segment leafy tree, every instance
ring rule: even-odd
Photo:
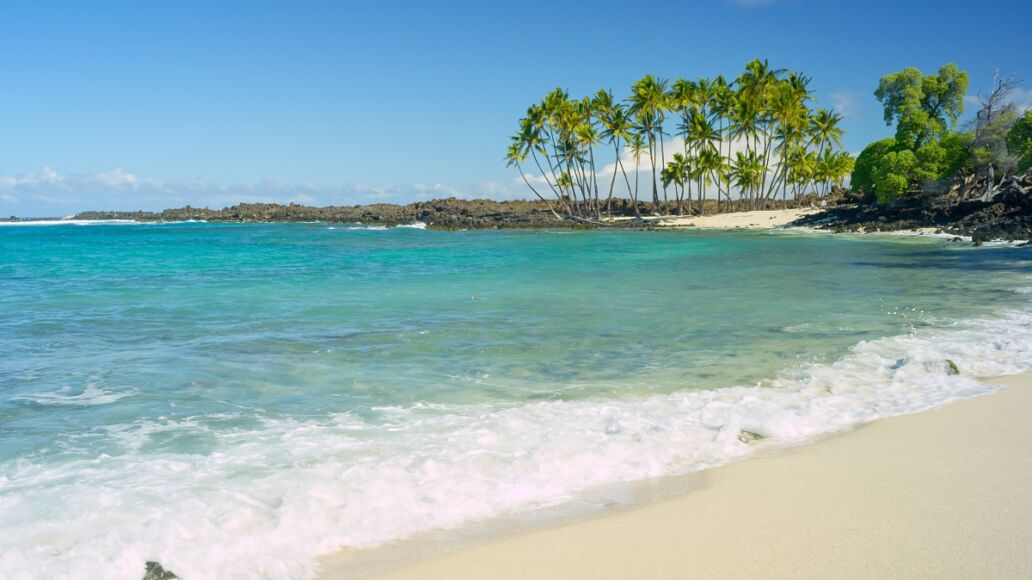
[[[972,132],[954,132],[943,138],[939,143],[945,151],[945,157],[943,161],[942,172],[943,177],[971,175],[975,168],[975,159],[972,150],[975,137]]]
[[[875,193],[875,176],[884,156],[896,149],[896,138],[887,138],[870,144],[863,150],[857,158],[851,175],[850,186],[853,190],[868,193]]]
[[[974,163],[970,153],[971,138],[958,136],[950,131],[964,110],[964,98],[969,82],[967,73],[958,69],[955,64],[948,64],[939,69],[938,75],[924,75],[913,67],[883,76],[874,95],[883,103],[885,122],[890,125],[896,123],[895,137],[870,144],[856,160],[851,182],[853,189],[875,193],[880,203],[887,203],[919,182],[940,179],[971,167]]]
[[[1029,170],[1032,166],[1032,108],[1025,111],[1023,116],[1018,120],[1014,124],[1006,135],[1006,145],[1009,152],[1013,155],[1018,157],[1018,169],[1021,171]]]
[[[907,149],[889,151],[880,159],[874,174],[875,192],[879,203],[888,203],[906,191],[911,182],[911,177],[918,162],[917,156],[911,151]]]
[[[875,93],[876,98],[883,103],[886,125],[896,124],[896,142],[914,152],[928,141],[945,137],[964,110],[964,98],[969,82],[968,73],[959,70],[955,64],[951,63],[941,67],[937,75],[923,75],[919,69],[912,67],[883,76]]]
[[[914,183],[939,179],[955,174],[965,168],[970,169],[974,164],[969,150],[972,137],[968,134],[954,133],[940,140],[931,141],[912,151],[899,145],[895,138],[889,138],[869,144],[856,160],[851,174],[851,186],[854,190],[869,193],[875,193],[879,203],[886,203],[906,192]]]

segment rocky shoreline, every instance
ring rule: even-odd
[[[930,230],[944,234],[969,237],[977,244],[992,240],[1032,242],[1032,171],[1022,176],[1012,176],[990,190],[984,180],[967,179],[929,187],[900,197],[891,204],[878,206],[871,195],[837,189],[825,199],[807,197],[788,203],[789,207],[824,206],[822,210],[788,225],[838,232],[880,232]],[[316,207],[259,203],[240,204],[217,210],[189,206],[157,212],[139,211],[86,211],[71,217],[77,220],[131,220],[145,222],[201,221],[237,223],[266,222],[319,222],[357,224],[389,227],[420,223],[437,230],[479,229],[593,228],[598,227],[651,228],[650,221],[616,220],[603,224],[557,218],[551,211],[549,204],[541,201],[466,200],[449,198],[400,205],[386,204]],[[633,217],[635,213],[629,199],[614,199],[607,212],[613,217]],[[676,214],[676,204],[670,203],[654,209],[647,203],[639,203],[642,216]],[[706,214],[715,214],[716,206],[712,200],[707,203]]]
[[[1012,176],[993,188],[988,188],[984,180],[967,179],[955,181],[942,188],[931,187],[902,196],[890,204],[882,206],[875,205],[873,197],[851,192],[839,192],[833,206],[819,213],[804,217],[789,225],[841,232],[887,232],[931,229],[937,233],[969,237],[978,245],[984,242],[995,240],[1032,243],[1032,171],[1022,176]]]
[[[380,204],[345,206],[312,207],[294,204],[287,205],[260,203],[240,204],[218,210],[188,207],[152,212],[89,211],[76,214],[73,219],[88,220],[106,220],[113,219],[149,222],[196,220],[200,221],[242,223],[251,222],[320,222],[358,224],[390,227],[422,223],[433,229],[478,229],[579,227],[576,223],[558,219],[551,213],[547,204],[537,201],[464,200],[449,198],[403,205]]]

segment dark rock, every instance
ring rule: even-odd
[[[741,430],[738,439],[743,443],[749,444],[756,441],[761,440],[766,438],[765,436],[757,433],[745,430]]]
[[[956,364],[956,363],[949,359],[944,359],[947,366],[947,375],[959,375],[960,373],[959,367]]]
[[[348,206],[309,207],[293,204],[289,205],[254,203],[241,204],[217,210],[189,206],[157,212],[91,211],[75,214],[75,220],[123,219],[150,222],[194,220],[216,222],[317,222],[378,225],[388,227],[423,222],[430,229],[445,230],[517,228],[562,228],[585,229],[595,228],[598,224],[577,220],[557,218],[550,210],[552,204],[536,200],[499,201],[484,199],[471,200],[448,198],[401,205],[379,204]],[[662,202],[657,206],[639,201],[637,213],[631,200],[615,197],[602,211],[603,216],[626,217],[661,215],[700,215],[698,203],[693,204],[692,212],[678,206],[677,202]],[[640,228],[645,225],[641,220],[630,219],[612,223],[611,227]],[[750,209],[737,200],[729,205],[726,201],[721,204],[722,211]],[[708,215],[718,212],[716,200],[707,200],[704,213]],[[788,202],[791,208],[811,205],[805,198]],[[781,202],[769,206],[780,208]]]
[[[170,571],[163,568],[158,562],[152,561],[147,561],[145,567],[145,573],[142,580],[177,580],[179,577]]]
[[[976,245],[992,240],[1024,241],[1032,239],[1032,171],[1022,176],[1009,177],[996,187],[991,198],[987,197],[987,183],[970,177],[954,180],[944,191],[941,183],[928,190],[910,192],[883,206],[871,205],[867,203],[841,203],[822,212],[802,218],[793,224],[835,231],[897,231],[931,227],[941,233],[971,237]],[[840,200],[845,201],[856,197],[843,195]]]

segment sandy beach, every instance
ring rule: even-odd
[[[814,208],[797,208],[799,209],[767,210],[725,213],[699,216],[667,216],[647,217],[643,218],[644,225],[656,227],[665,227],[711,229],[766,229],[784,226],[804,216],[816,213],[821,210]],[[625,221],[633,218],[622,218],[611,218],[615,221]]]
[[[811,445],[782,450],[703,472],[704,487],[683,496],[639,508],[502,539],[406,565],[381,577],[394,579],[469,578],[1021,578],[1032,569],[1032,493],[1032,422],[1032,373],[992,380],[1006,389],[995,394],[956,402],[923,413],[885,419]]]

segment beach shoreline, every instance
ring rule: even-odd
[[[693,474],[680,495],[531,529],[518,530],[490,539],[427,551],[424,557],[399,559],[392,567],[383,561],[369,571],[377,578],[679,578],[689,569],[693,576],[717,578],[760,577],[975,577],[1016,578],[1032,567],[1031,531],[1025,523],[1032,517],[1032,497],[1025,492],[1032,483],[1032,429],[1026,418],[1032,410],[1032,372],[986,380],[1004,388],[992,394],[953,402],[927,411],[883,419],[803,445],[779,448],[739,461]],[[356,571],[339,555],[324,559],[323,578],[351,577]]]
[[[804,207],[800,208],[730,212],[689,216],[668,215],[643,217],[637,225],[643,227],[719,230],[751,229],[760,230],[782,228],[803,217],[819,213],[821,209]],[[635,218],[622,217],[610,219],[613,224],[625,223]]]

